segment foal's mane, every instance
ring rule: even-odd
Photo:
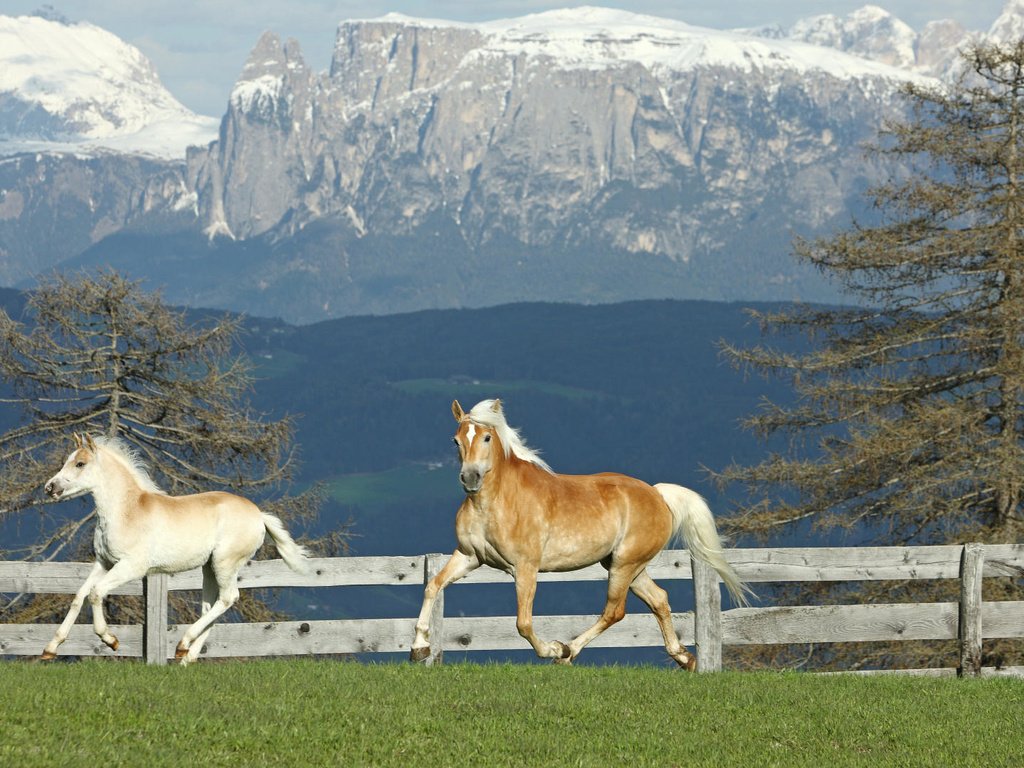
[[[539,452],[535,449],[528,447],[518,431],[508,424],[501,409],[494,410],[495,400],[487,399],[476,404],[467,414],[470,421],[479,425],[494,429],[503,446],[506,457],[511,453],[521,460],[532,463],[549,472],[553,472],[550,466],[540,457]]]
[[[101,436],[93,438],[94,443],[99,447],[104,449],[116,459],[122,463],[133,479],[143,490],[148,492],[164,494],[163,490],[159,488],[150,476],[148,468],[139,453],[122,439]]]

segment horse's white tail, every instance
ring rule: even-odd
[[[284,526],[281,520],[277,517],[268,513],[262,513],[263,522],[267,531],[273,539],[278,552],[287,565],[293,570],[299,573],[308,573],[310,569],[307,550],[295,542]]]
[[[654,486],[666,501],[672,513],[674,522],[673,535],[681,535],[687,548],[694,556],[710,565],[719,575],[737,604],[749,605],[748,595],[753,598],[754,593],[738,576],[724,557],[722,546],[711,511],[703,498],[694,491],[678,485],[662,483]]]

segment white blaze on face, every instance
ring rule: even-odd
[[[467,432],[467,445],[472,446],[473,441],[476,429],[474,424],[470,423]]]

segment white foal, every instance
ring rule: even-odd
[[[92,608],[94,631],[111,648],[117,651],[118,639],[109,632],[101,604],[114,588],[152,572],[176,573],[203,566],[202,616],[187,629],[177,647],[176,656],[184,665],[196,660],[213,624],[238,598],[237,575],[262,544],[268,531],[284,561],[295,571],[308,571],[307,552],[291,538],[278,517],[261,512],[251,500],[225,492],[212,492],[173,497],[159,490],[138,458],[120,440],[75,436],[76,447],[60,471],[46,483],[45,491],[56,500],[92,493],[96,505],[97,521],[94,537],[96,563],[72,602],[69,612],[41,656],[53,660],[75,621],[87,597]]]

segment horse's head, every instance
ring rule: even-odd
[[[98,449],[91,436],[74,434],[76,448],[70,455],[59,472],[46,483],[44,491],[54,499],[72,498],[90,492],[98,483]]]
[[[467,494],[477,493],[481,489],[485,477],[492,469],[503,454],[504,449],[501,445],[496,428],[484,425],[470,418],[456,399],[452,405],[452,413],[459,425],[453,439],[458,449],[461,462],[460,481]],[[494,400],[490,407],[496,415],[501,413],[501,400]]]

